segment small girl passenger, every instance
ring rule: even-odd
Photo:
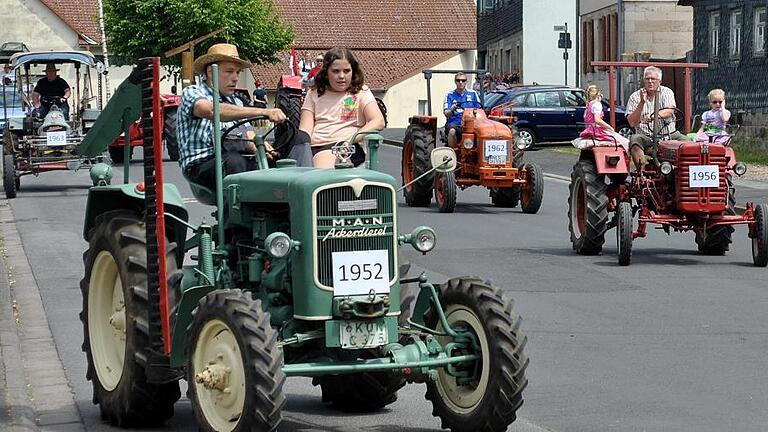
[[[586,140],[591,140],[620,145],[626,149],[628,148],[629,140],[616,132],[611,125],[603,120],[603,114],[602,93],[599,87],[595,85],[591,85],[586,89],[586,94],[588,102],[584,114],[584,121],[587,125],[584,131],[581,132],[580,138]]]
[[[728,122],[731,116],[730,112],[725,106],[725,92],[721,89],[714,89],[709,92],[708,97],[711,109],[703,113],[701,117],[701,125],[695,136],[694,140],[698,142],[715,142],[723,144],[727,143],[730,138],[730,134],[726,130]]]

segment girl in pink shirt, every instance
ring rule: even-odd
[[[302,109],[299,129],[310,135],[314,166],[322,168],[334,168],[335,156],[331,152],[331,147],[338,142],[348,141],[355,132],[366,131],[379,131],[385,127],[385,121],[372,93],[364,83],[363,72],[351,51],[345,48],[334,48],[325,53],[322,67],[315,77],[315,85],[306,95]],[[357,143],[362,142],[365,136],[358,136]]]
[[[615,132],[611,125],[603,120],[602,91],[595,85],[591,85],[586,89],[586,94],[588,102],[584,114],[584,121],[587,125],[580,135],[581,139],[617,144],[627,149],[629,143],[628,139]]]

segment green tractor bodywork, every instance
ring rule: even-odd
[[[166,350],[155,357],[140,361],[147,377],[144,386],[161,386],[171,410],[146,407],[142,419],[132,415],[143,410],[132,406],[133,412],[111,407],[119,391],[103,386],[98,362],[109,363],[110,348],[102,356],[91,334],[99,316],[90,309],[99,303],[89,298],[96,288],[102,254],[86,259],[84,322],[95,402],[101,403],[107,418],[118,424],[160,423],[171,415],[175,381],[186,371],[192,397],[203,430],[270,430],[278,424],[284,376],[312,376],[323,388],[323,400],[354,411],[382,408],[396,399],[395,393],[407,380],[428,383],[427,396],[446,427],[504,431],[521,405],[527,359],[523,353],[526,336],[519,331],[519,318],[499,290],[475,279],[456,279],[438,287],[428,282],[424,275],[408,278],[400,274],[399,246],[409,244],[424,254],[434,247],[436,236],[428,226],[398,235],[396,179],[376,170],[381,135],[368,134],[369,159],[372,169],[337,167],[337,169],[300,168],[291,160],[278,161],[278,166],[222,177],[219,171],[216,216],[218,224],[192,226],[178,190],[172,185],[164,184],[165,237],[178,246],[173,254],[180,270],[169,264],[167,307],[170,333],[146,332],[150,343],[165,340]],[[94,186],[89,193],[84,234],[92,249],[99,243],[90,236],[106,229],[104,218],[121,210],[141,215],[150,204],[142,185]],[[127,80],[109,103],[84,143],[85,151],[98,152],[138,116],[138,85]],[[215,400],[234,398],[230,386],[242,384],[246,395],[236,400],[242,411],[231,419],[229,412],[221,412]],[[222,328],[238,343],[234,354],[219,352],[209,359],[206,344],[214,348],[221,342]],[[102,319],[121,332],[133,306],[128,302],[120,315]],[[265,391],[272,406],[252,408],[249,396]],[[148,300],[148,320],[162,319],[162,306]],[[220,160],[220,122],[213,120],[217,161]],[[196,249],[196,264],[181,266],[188,251]],[[130,283],[120,273],[113,292]],[[262,137],[255,139],[265,168]],[[145,262],[147,281],[158,278]],[[116,234],[130,244],[135,234]],[[124,395],[121,405],[140,405]],[[383,393],[368,386],[373,376]],[[147,223],[147,255],[152,246]],[[250,375],[255,368],[267,375]],[[153,298],[140,290],[140,299]],[[355,397],[349,396],[349,388],[355,388]],[[360,374],[374,374],[356,381]]]

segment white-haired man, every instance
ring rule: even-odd
[[[657,129],[661,140],[688,140],[686,136],[676,130],[675,123],[675,111],[676,105],[674,92],[669,88],[661,85],[662,72],[658,67],[650,66],[644,69],[644,86],[632,94],[629,99],[626,108],[629,124],[635,128],[635,134],[630,137],[630,144],[632,159],[636,167],[641,167],[645,161],[645,151],[652,147],[653,127],[653,118],[655,98],[659,97],[659,116]]]

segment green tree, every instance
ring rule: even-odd
[[[103,0],[105,29],[113,63],[119,65],[134,64],[138,58],[152,56],[163,56],[165,52],[210,32],[223,28],[223,32],[195,46],[195,57],[203,55],[212,44],[224,42],[237,44],[240,56],[256,63],[274,63],[279,61],[275,53],[286,49],[293,39],[293,28],[281,22],[273,0]],[[178,55],[171,58],[162,58],[165,65],[180,66],[181,59]]]

